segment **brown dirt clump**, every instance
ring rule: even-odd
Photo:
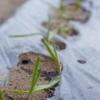
[[[41,57],[40,58],[39,68],[41,68],[41,73],[39,79],[36,84],[36,86],[40,85],[44,85],[49,83],[55,79],[56,79],[57,75],[58,75],[56,66],[54,60],[50,57],[42,54],[31,52],[27,52],[29,53],[26,53],[19,55],[19,61],[17,65],[19,67],[15,68],[9,68],[10,72],[8,78],[8,83],[6,87],[3,87],[7,89],[17,90],[21,90],[28,91],[30,87],[32,74],[33,69],[35,61],[36,61],[37,57]],[[42,90],[37,92],[33,94],[32,93],[31,100],[46,100],[46,98],[51,97],[55,94],[54,93],[55,87],[59,84],[56,84],[56,85],[48,89]],[[7,100],[26,100],[27,94],[23,93],[15,93],[7,92],[8,91],[4,92],[4,99]]]

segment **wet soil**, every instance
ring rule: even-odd
[[[58,41],[60,42],[55,42],[56,49],[59,50],[57,51],[64,50],[66,48],[66,44],[62,42]],[[52,42],[49,42],[49,45],[52,45]],[[43,38],[41,41],[43,42]]]
[[[27,0],[0,0],[0,25],[8,18],[15,12],[16,8],[17,8]]]
[[[31,52],[26,52],[28,53],[24,53],[18,56],[19,60],[19,61],[17,65],[17,68],[9,68],[10,72],[8,78],[7,77],[8,81],[8,82],[7,86],[3,87],[7,89],[17,90],[21,90],[28,91],[30,87],[32,74],[33,69],[34,65],[35,62],[38,57],[40,57],[39,69],[40,67],[41,69],[41,73],[39,79],[36,84],[36,86],[39,85],[44,85],[49,83],[55,79],[56,79],[57,75],[58,75],[56,66],[54,60],[50,57],[42,54]],[[32,93],[31,100],[46,100],[46,98],[54,96],[54,91],[56,86],[58,86],[58,82],[57,84],[48,89],[42,90],[39,91],[33,94]],[[4,99],[7,100],[26,100],[27,94],[21,93],[15,93],[7,92],[8,91],[4,92]]]

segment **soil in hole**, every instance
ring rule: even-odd
[[[54,80],[55,78],[56,80],[57,75],[58,75],[56,66],[54,61],[51,57],[37,53],[32,52],[28,52],[28,53],[21,54],[19,57],[19,63],[17,65],[19,66],[16,68],[9,68],[10,72],[8,78],[8,83],[6,87],[3,87],[7,89],[22,90],[28,91],[30,87],[32,74],[33,69],[35,61],[36,61],[37,57],[41,57],[40,58],[39,68],[41,68],[41,72],[38,82],[37,81],[36,86],[41,85],[47,84]],[[56,84],[56,85],[48,89],[42,90],[37,92],[33,94],[32,93],[31,100],[46,100],[46,98],[51,97],[55,94],[54,93],[55,87],[59,84]],[[26,100],[27,94],[19,93],[17,93],[5,92],[4,99],[7,100]],[[27,59],[31,61],[33,63],[23,64],[22,61],[26,59],[27,61]]]
[[[65,49],[66,48],[66,44],[62,42],[55,42],[56,49],[59,51]],[[52,45],[52,42],[49,42],[50,45]],[[43,38],[41,41],[43,42]]]
[[[75,4],[72,4],[64,6],[64,13],[68,15],[72,16],[72,19],[75,20],[79,21],[83,23],[87,21],[88,20],[90,16],[90,12],[83,8],[84,7],[78,7],[80,8],[76,9]]]
[[[53,31],[55,29],[59,29],[57,34],[62,36],[61,32],[59,28],[60,23],[60,19],[56,20],[58,19],[54,18],[52,19],[51,20],[51,25],[50,30]],[[73,36],[78,35],[78,31],[72,28],[72,29],[69,30],[65,32],[67,36]],[[69,21],[64,21],[63,24],[64,27],[67,27],[69,25],[68,22]],[[48,26],[47,22],[43,22],[42,25],[43,27],[47,28]]]

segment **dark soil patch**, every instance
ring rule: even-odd
[[[84,60],[78,60],[79,63],[84,64],[87,62]]]
[[[16,68],[9,68],[10,72],[8,78],[8,83],[6,87],[3,87],[7,89],[18,90],[23,90],[28,91],[30,87],[32,74],[33,69],[35,61],[36,61],[37,57],[41,57],[40,58],[39,68],[41,68],[41,72],[38,82],[37,81],[36,86],[39,85],[44,85],[49,83],[55,79],[56,79],[57,75],[58,75],[56,66],[54,60],[50,57],[42,54],[31,52],[27,52],[29,53],[26,53],[19,55],[19,63],[17,65],[19,66]],[[54,91],[56,86],[58,86],[58,84],[56,84],[56,85],[48,89],[42,90],[37,92],[33,94],[32,93],[31,100],[46,100],[46,98],[54,96]],[[4,99],[7,100],[26,100],[27,94],[21,93],[15,93],[7,92],[8,91],[4,92]],[[24,59],[24,61],[26,62],[22,63]],[[29,60],[29,64],[28,62]]]

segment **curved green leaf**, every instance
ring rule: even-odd
[[[69,25],[65,27],[64,26],[64,31],[67,31],[73,28],[73,25]]]
[[[66,40],[66,32],[65,34],[64,28],[61,24],[60,26],[60,30],[62,35]]]
[[[75,5],[77,10],[79,8],[81,3],[83,0],[75,0]]]
[[[53,53],[46,40],[44,40],[45,45],[52,58],[53,58],[56,64],[58,72],[59,75],[60,73],[60,65],[59,61]]]
[[[38,33],[33,33],[35,34],[30,34],[18,35],[11,35],[8,37],[24,37],[36,35],[42,35],[46,40],[47,38],[44,34]]]
[[[32,93],[36,92],[37,91],[49,88],[56,84],[56,83],[60,81],[61,77],[59,77],[52,82],[46,85],[42,85],[34,87],[32,91]]]
[[[40,59],[39,57],[38,57],[34,65],[32,76],[31,84],[29,93],[31,94],[32,90],[35,85],[36,72],[37,72]]]
[[[30,93],[27,91],[16,90],[4,89],[6,91],[18,93]]]
[[[57,34],[58,29],[56,29],[52,31],[48,38],[48,41],[50,41],[53,37],[56,33]]]
[[[41,72],[41,68],[40,68],[37,75],[35,79],[35,85],[39,77]]]
[[[50,14],[48,14],[48,27],[47,38],[49,37],[50,29]]]
[[[3,100],[3,93],[1,89],[0,92],[0,100]]]
[[[53,47],[56,58],[58,59],[57,53],[56,50],[55,43],[53,41],[52,45],[53,43]]]
[[[72,18],[71,16],[64,13],[62,13],[63,18],[69,19],[73,19]]]

